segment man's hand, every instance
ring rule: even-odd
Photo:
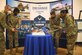
[[[59,28],[60,30],[63,29],[60,25]]]
[[[11,28],[12,32],[16,32],[16,29],[15,28]]]

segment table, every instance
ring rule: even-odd
[[[26,34],[26,37],[24,49],[24,55],[55,55],[55,51],[56,52],[53,45],[52,40],[52,36],[49,34],[47,34],[43,36],[35,36],[34,34],[34,36],[31,34]]]

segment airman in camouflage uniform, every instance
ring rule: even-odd
[[[4,28],[9,28],[6,23],[5,21],[6,15],[4,13],[0,12],[0,55],[4,55],[5,48],[5,44],[4,33]]]
[[[50,34],[52,34],[52,38],[54,39],[54,24],[56,23],[54,23],[56,15],[54,10],[51,10],[51,14],[50,12],[51,17],[49,18],[50,30]]]
[[[57,22],[57,26],[55,26],[60,28],[60,30],[64,30],[62,31],[66,33],[67,42],[67,45],[68,55],[73,55],[73,51],[76,39],[77,39],[77,35],[78,31],[75,21],[73,16],[68,14],[68,10],[61,10],[60,14],[56,19],[55,21],[57,21],[56,24]],[[61,31],[59,32],[56,33],[56,37],[58,37],[58,40],[61,35]],[[57,47],[59,43],[59,39],[57,42]],[[62,17],[62,21],[61,23],[61,19]],[[59,23],[59,24],[58,25],[58,23]]]
[[[59,45],[59,40],[60,34],[59,30],[61,29],[60,24],[60,20],[61,19],[57,17],[55,13],[55,10],[52,10],[50,14],[51,14],[51,17],[49,18],[50,30],[50,34],[52,34],[53,43],[54,41],[55,43],[56,51],[57,51],[57,49]],[[58,22],[57,20],[58,20],[59,20]],[[57,18],[58,18],[59,19],[57,19]],[[57,52],[56,52],[56,53],[57,53]]]
[[[12,31],[9,29],[7,30],[8,32],[9,43],[10,51],[11,54],[15,54],[13,52],[13,39],[15,44],[16,49],[16,53],[18,49],[18,44],[19,46],[18,41],[18,33],[17,29],[19,25],[19,19],[18,19],[17,15],[19,12],[20,11],[16,8],[15,8],[12,14],[8,15],[8,19],[7,23],[9,27],[13,28],[13,31]]]

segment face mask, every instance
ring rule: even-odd
[[[17,13],[17,17],[19,17],[20,19],[21,15],[20,12],[18,15]]]
[[[60,12],[61,11],[55,11],[55,12],[57,16]]]
[[[8,14],[11,14],[13,12],[9,11],[8,10]]]

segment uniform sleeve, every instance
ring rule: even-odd
[[[57,17],[55,17],[54,22],[54,28],[59,29],[60,25],[60,19],[57,15]]]
[[[7,23],[7,25],[11,28],[13,28],[11,21],[12,23],[12,19],[11,15],[12,14],[8,15],[7,20],[8,18]]]
[[[67,34],[67,36],[75,35],[77,33],[76,26],[75,22],[74,21],[72,16],[69,16],[67,19],[67,28],[66,26],[67,30],[66,28]]]
[[[74,27],[74,21],[72,16],[69,16],[67,19],[67,24],[68,28]]]
[[[0,13],[0,21],[3,28],[6,28],[7,26],[5,19],[7,17],[5,15]]]
[[[6,15],[4,14],[0,14],[1,15],[0,18],[1,20],[0,21],[3,28],[12,29],[7,25],[6,20]]]
[[[20,26],[20,19],[18,18],[17,17],[16,28],[19,28]]]

